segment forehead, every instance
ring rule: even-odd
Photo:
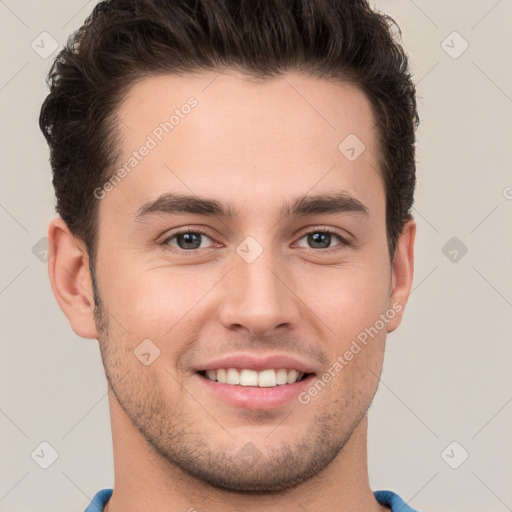
[[[233,154],[239,153],[241,148],[234,147],[235,142],[243,140],[243,149],[263,150],[262,144],[272,139],[287,145],[282,150],[303,148],[302,153],[314,149],[319,138],[325,141],[319,149],[328,148],[338,152],[338,144],[349,135],[356,135],[365,145],[370,156],[376,156],[374,120],[370,102],[362,91],[350,84],[319,79],[293,72],[289,72],[280,77],[258,80],[230,70],[219,72],[207,72],[180,75],[170,74],[145,78],[132,86],[121,105],[118,113],[122,122],[121,131],[125,149],[131,149],[140,141],[132,139],[141,133],[152,134],[162,124],[171,120],[173,135],[178,136],[180,131],[194,131],[193,142],[194,146],[213,146],[221,150],[227,146]],[[186,104],[193,97],[197,105],[191,109]]]
[[[169,74],[145,78],[132,86],[120,106],[118,113],[122,154],[120,166],[135,158],[134,153],[144,146],[150,147],[129,171],[129,175],[112,195],[131,190],[139,199],[172,190],[227,198],[235,190],[238,196],[264,194],[277,195],[287,191],[300,196],[313,188],[330,190],[341,187],[353,194],[365,182],[372,179],[382,189],[376,131],[370,102],[364,93],[354,86],[290,72],[276,78],[255,80],[232,70],[179,75]]]

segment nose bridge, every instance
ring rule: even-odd
[[[285,283],[286,277],[283,267],[283,261],[279,254],[275,253],[270,244],[264,247],[251,237],[247,237],[237,248],[234,257],[233,268],[228,277],[230,281],[229,294],[224,303],[221,318],[226,327],[241,325],[253,332],[263,333],[271,330],[283,324],[295,324],[298,317],[297,305],[293,294]]]

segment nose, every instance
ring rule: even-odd
[[[245,330],[252,335],[265,336],[270,334],[277,329],[293,329],[297,325],[300,314],[299,306],[300,300],[297,294],[293,280],[285,261],[281,258],[274,256],[270,249],[265,251],[254,261],[249,263],[234,253],[234,266],[232,270],[226,277],[225,292],[221,306],[220,321],[225,328],[232,330]]]

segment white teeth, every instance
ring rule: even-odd
[[[272,387],[276,386],[276,375],[275,370],[271,369],[267,370],[266,370],[259,372],[258,381],[258,385],[261,387]]]
[[[291,369],[293,370],[288,370],[287,376],[287,380],[288,384],[291,384],[297,381],[299,373],[298,371]]]
[[[237,385],[240,384],[240,376],[239,372],[235,369],[231,368],[227,370],[227,376],[226,383],[233,385]]]
[[[276,381],[278,385],[288,384],[288,373],[286,369],[279,369],[276,373]]]
[[[245,369],[240,372],[240,385],[245,386],[257,386],[258,384],[258,372],[251,370]],[[219,371],[218,369],[217,372]]]
[[[304,374],[294,369],[269,369],[258,372],[250,369],[244,369],[240,371],[234,368],[227,368],[229,369],[206,370],[206,377],[211,380],[232,385],[264,387],[273,387],[288,384],[293,384],[302,378]]]

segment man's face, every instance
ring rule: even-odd
[[[273,490],[294,486],[322,470],[336,457],[366,413],[375,392],[381,369],[386,332],[396,328],[396,319],[385,328],[378,321],[392,306],[392,278],[385,228],[385,191],[379,168],[375,129],[368,99],[356,88],[289,73],[281,78],[258,83],[236,74],[205,73],[192,76],[162,76],[137,82],[119,110],[122,151],[119,168],[138,152],[127,174],[100,201],[96,280],[108,328],[99,333],[100,347],[108,380],[123,412],[162,458],[216,487],[237,490]],[[216,201],[225,211],[223,217],[213,208],[194,209],[189,201],[177,201],[183,212],[164,200],[151,204],[166,193]],[[229,379],[240,377],[248,386],[211,381],[223,379],[223,370],[231,368]],[[308,390],[330,369],[331,380],[314,393]],[[310,199],[317,196],[339,197],[324,209]],[[357,353],[353,343],[368,328],[374,329]],[[294,373],[281,370],[304,370],[307,378],[294,384]],[[173,129],[161,127],[178,108]],[[182,107],[191,96],[197,103],[192,108]],[[356,144],[354,135],[365,145],[364,151]],[[264,387],[253,386],[258,377]],[[343,357],[352,348],[353,358]]]

